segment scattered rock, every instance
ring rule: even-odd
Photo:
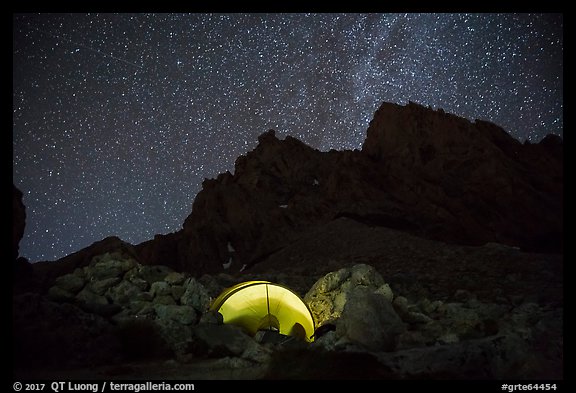
[[[140,288],[131,282],[126,280],[122,280],[119,284],[112,287],[107,290],[106,295],[112,302],[121,305],[125,305],[138,298],[141,293]]]
[[[88,284],[89,289],[93,292],[98,295],[104,295],[108,289],[120,283],[121,280],[118,276],[109,278],[93,281]]]
[[[452,343],[436,346],[407,349],[394,352],[380,352],[377,356],[379,361],[385,366],[393,370],[397,378],[418,379],[484,379],[533,378],[530,374],[530,361],[533,356],[530,352],[529,347],[525,341],[514,335],[505,335]],[[443,338],[452,341],[456,340],[456,336],[447,336]]]
[[[168,284],[173,285],[179,285],[183,283],[186,279],[186,275],[178,272],[170,272],[164,279]]]
[[[161,305],[176,305],[176,301],[174,299],[171,295],[160,295],[155,297],[154,296],[153,302],[154,304]]]
[[[151,295],[155,297],[160,296],[170,295],[172,294],[172,290],[171,285],[164,281],[158,281],[153,283],[152,282],[150,291]]]
[[[65,275],[58,277],[55,281],[54,285],[59,288],[74,294],[78,293],[85,285],[85,281],[80,275],[76,274],[65,274]]]
[[[190,325],[195,323],[197,319],[196,313],[192,307],[186,306],[172,305],[158,304],[154,304],[154,308],[159,319],[167,319],[172,320],[179,323],[183,325]]]

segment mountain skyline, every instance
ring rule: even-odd
[[[549,133],[563,135],[562,15],[469,14],[216,14],[26,14],[13,18],[13,175],[15,185],[23,191],[27,216],[26,229],[19,253],[32,261],[58,259],[112,234],[134,244],[180,229],[204,178],[212,178],[234,167],[235,158],[255,148],[258,135],[273,127],[281,138],[289,134],[322,151],[361,148],[369,122],[381,101],[401,103],[412,101],[472,119],[481,118],[497,123],[517,139],[537,142]]]

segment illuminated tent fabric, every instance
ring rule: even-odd
[[[222,314],[224,323],[236,325],[245,329],[248,333],[253,335],[260,330],[273,330],[285,335],[301,337],[310,343],[313,339],[314,329],[314,323],[312,315],[308,307],[298,295],[289,289],[277,284],[265,281],[248,281],[233,286],[224,290],[212,303],[211,310],[217,311]]]

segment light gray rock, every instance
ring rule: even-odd
[[[197,317],[196,313],[193,308],[189,306],[171,305],[158,304],[154,304],[154,308],[156,312],[157,318],[162,319],[167,319],[175,321],[183,325],[191,325],[197,321]]]
[[[209,308],[212,299],[202,284],[192,277],[189,277],[184,283],[185,292],[180,299],[180,303],[183,305],[187,305],[193,307],[198,313],[202,314],[206,312]]]
[[[184,325],[170,318],[156,318],[154,321],[158,327],[161,336],[174,353],[177,353],[187,346],[192,336],[192,329],[191,325]]]
[[[382,299],[389,301],[394,297],[391,288],[385,283],[383,278],[373,267],[364,264],[360,264],[349,268],[344,268],[334,272],[330,272],[318,280],[306,294],[303,299],[309,307],[313,315],[317,327],[337,320],[341,315],[348,300],[349,293],[355,288],[365,288],[374,293],[380,294]]]
[[[176,305],[175,301],[171,295],[160,295],[155,297],[154,296],[153,303],[156,305]]]
[[[158,281],[151,284],[150,292],[152,296],[157,297],[155,296],[160,296],[171,295],[172,293],[172,289],[170,285],[167,282],[163,281]]]
[[[97,295],[88,288],[85,288],[77,294],[76,297],[77,300],[89,306],[94,305],[105,305],[109,303],[106,297],[101,295]]]
[[[187,278],[185,274],[178,272],[170,272],[164,279],[164,281],[171,285],[179,285],[183,284],[186,279]]]
[[[323,335],[318,338],[316,338],[312,344],[311,343],[312,347],[319,348],[328,351],[333,351],[338,349],[337,344],[338,338],[335,331],[329,331]]]
[[[93,258],[89,266],[85,267],[84,271],[87,277],[91,280],[102,280],[115,277],[122,277],[124,274],[137,265],[136,261],[132,259],[128,259],[121,256],[116,253],[107,253],[100,255]]]
[[[350,269],[344,268],[337,271],[328,273],[316,282],[313,286],[305,296],[305,299],[309,297],[314,296],[318,294],[326,294],[331,292],[337,289],[349,278],[351,274]]]
[[[211,357],[241,356],[245,350],[256,342],[239,327],[225,324],[221,325],[205,324],[198,324],[193,329],[193,338],[195,345],[194,351],[199,355]]]
[[[405,297],[401,296],[397,296],[393,301],[393,305],[398,314],[401,315],[406,314],[410,312],[408,306],[408,301]]]
[[[153,303],[148,301],[141,301],[137,300],[131,302],[127,304],[126,309],[131,315],[138,316],[152,316],[156,314],[155,308]]]
[[[351,275],[350,280],[352,286],[364,286],[370,288],[379,288],[386,284],[384,280],[381,275],[377,272],[375,268],[369,265],[363,264],[359,264],[353,266],[350,270]]]
[[[273,351],[271,347],[264,345],[260,345],[254,340],[249,341],[247,346],[241,354],[241,358],[249,360],[256,363],[262,364],[266,364],[270,362]]]
[[[82,309],[103,316],[108,317],[118,313],[123,309],[117,304],[110,304],[108,300],[105,296],[95,294],[90,290],[86,287],[75,296],[80,305]]]
[[[381,295],[389,302],[393,302],[394,296],[393,292],[389,284],[386,283],[382,285],[374,292]]]
[[[89,289],[96,294],[100,295],[104,295],[107,290],[112,287],[120,283],[121,279],[118,277],[113,277],[109,278],[100,280],[92,281],[87,284]]]
[[[137,273],[137,277],[145,281],[150,285],[155,282],[162,281],[174,270],[166,266],[162,265],[153,265],[149,266],[144,264],[144,266],[140,266]]]
[[[85,283],[85,279],[79,275],[75,274],[66,274],[59,277],[55,280],[54,285],[60,288],[65,291],[76,294],[84,287]]]
[[[398,378],[451,379],[493,379],[528,378],[533,357],[526,342],[516,335],[505,335],[463,341],[450,344],[427,347],[412,348],[393,352],[382,352],[375,354],[381,363],[392,370]]]
[[[133,278],[128,280],[142,291],[146,291],[150,288],[150,284],[146,281],[138,277],[133,277]]]
[[[433,319],[422,313],[410,311],[408,313],[402,316],[402,320],[405,322],[412,324],[424,324],[429,322]]]
[[[366,287],[358,286],[349,293],[348,298],[341,316],[336,322],[336,334],[339,339],[344,338],[349,342],[371,351],[390,351],[395,348],[397,337],[406,330],[404,324],[388,300],[383,296],[372,291]]]
[[[153,297],[149,292],[140,292],[136,294],[133,300],[138,301],[143,301],[152,302],[154,298]]]
[[[139,288],[135,285],[129,281],[123,280],[117,285],[108,289],[106,293],[106,297],[112,301],[110,302],[122,305],[126,305],[137,298],[137,297],[141,292]]]

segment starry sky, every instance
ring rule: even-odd
[[[13,182],[24,194],[27,216],[25,235],[20,244],[20,254],[32,262],[58,259],[113,234],[133,244],[180,229],[205,178],[215,178],[220,172],[233,171],[235,159],[256,147],[258,135],[273,127],[281,139],[289,134],[322,151],[361,148],[370,119],[383,100],[405,105],[409,100],[472,119],[485,119],[500,125],[518,140],[537,142],[550,132],[563,136],[563,16],[549,14],[13,14]]]

